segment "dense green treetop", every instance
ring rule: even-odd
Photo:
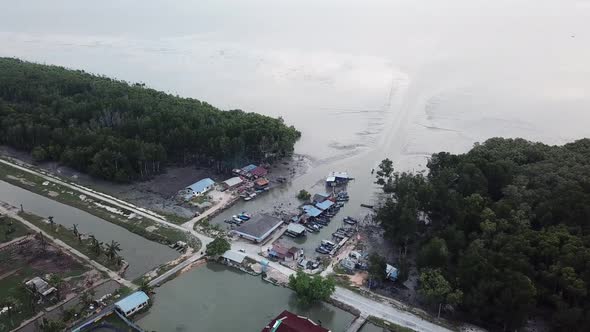
[[[231,245],[226,239],[219,237],[217,237],[211,242],[206,246],[206,254],[209,256],[218,256],[222,255],[227,251],[231,249]]]
[[[329,276],[325,278],[319,275],[312,276],[300,270],[294,275],[289,275],[289,287],[293,289],[296,292],[299,302],[304,305],[310,305],[320,301],[324,301],[328,300],[335,290],[335,282],[333,278]]]
[[[386,237],[400,248],[419,248],[414,254],[421,272],[421,292],[426,300],[457,305],[467,317],[481,324],[489,324],[497,329],[512,330],[522,326],[529,317],[538,316],[548,319],[554,330],[590,331],[590,180],[590,139],[584,139],[562,146],[550,146],[519,139],[506,139],[494,138],[476,146],[468,153],[457,155],[443,152],[433,155],[428,164],[429,174],[391,173],[391,183],[386,178],[382,183],[392,195],[378,212],[377,218],[384,228]]]
[[[167,161],[187,163],[191,161],[214,166],[221,170],[240,165],[247,161],[269,161],[291,154],[295,142],[301,135],[295,128],[286,126],[282,120],[238,110],[222,111],[204,102],[189,98],[182,98],[147,88],[142,84],[132,84],[61,67],[36,64],[9,58],[0,58],[0,143],[31,152],[36,160],[55,160],[102,178],[123,181],[145,178],[162,171]]]

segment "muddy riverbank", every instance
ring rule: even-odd
[[[114,196],[134,204],[163,214],[176,216],[187,219],[194,216],[197,210],[184,204],[180,204],[175,198],[178,191],[199,180],[208,177],[217,182],[221,182],[231,177],[231,174],[217,174],[213,169],[191,166],[167,166],[165,173],[158,175],[147,181],[136,182],[128,184],[121,184],[105,181],[80,172],[56,162],[35,163],[28,152],[21,151],[5,146],[0,146],[0,155],[21,160],[27,163],[32,164],[41,169],[104,193]],[[311,161],[303,155],[296,155],[277,162],[270,167],[268,177],[273,188],[283,186],[276,179],[282,177],[290,180],[300,176],[308,171],[311,166]]]

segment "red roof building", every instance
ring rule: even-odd
[[[261,332],[331,332],[331,331],[317,324],[306,317],[296,315],[286,310],[285,310],[269,323]]]
[[[254,169],[250,171],[250,174],[256,178],[262,177],[266,176],[268,172],[265,168],[259,166]]]

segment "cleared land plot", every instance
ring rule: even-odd
[[[8,331],[18,326],[23,321],[33,316],[46,307],[56,304],[65,295],[84,288],[87,281],[84,275],[90,269],[73,257],[48,242],[43,243],[32,235],[27,238],[0,249],[0,299],[11,299],[14,307],[10,314],[4,313],[0,320],[0,331]],[[55,285],[59,292],[47,297],[36,296],[24,286],[24,282],[36,277],[40,277],[50,280],[52,276],[57,276],[60,281]]]

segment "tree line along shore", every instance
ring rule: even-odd
[[[0,143],[31,153],[36,161],[54,160],[100,178],[121,182],[145,179],[162,172],[169,163],[186,163],[191,162],[213,167],[220,171],[227,170],[248,161],[272,161],[292,154],[294,145],[301,135],[294,127],[285,125],[282,119],[236,110],[222,111],[204,102],[189,98],[182,98],[148,88],[143,84],[134,84],[63,67],[36,64],[12,58],[0,58]]]
[[[496,330],[518,330],[531,318],[540,320],[554,331],[589,331],[590,325],[590,210],[590,139],[583,139],[561,146],[551,146],[519,139],[494,138],[475,146],[470,152],[457,155],[444,152],[433,154],[428,163],[428,173],[394,173],[391,160],[384,160],[378,172],[378,182],[390,196],[379,210],[376,217],[385,231],[385,236],[399,251],[402,281],[406,278],[409,262],[415,262],[419,273],[419,295],[437,311],[480,324]]]

